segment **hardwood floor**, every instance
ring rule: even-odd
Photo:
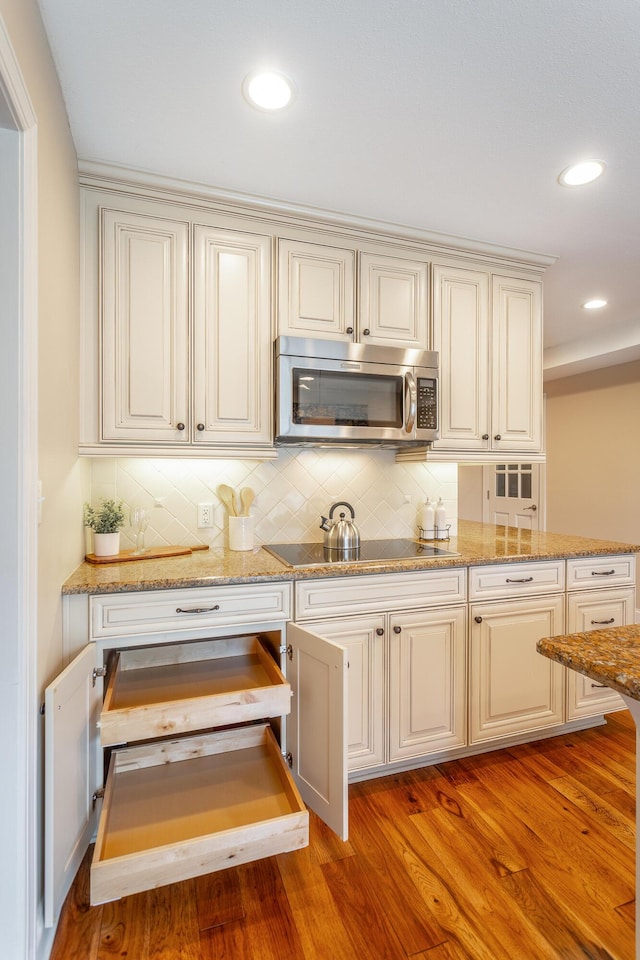
[[[51,958],[55,960],[277,960],[502,960],[632,960],[634,954],[635,818],[635,728],[627,711],[611,715],[602,727],[350,786],[350,841],[344,845],[313,815],[309,848],[147,892],[95,908],[88,907],[89,854],[83,864],[63,910]]]

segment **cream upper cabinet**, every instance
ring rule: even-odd
[[[455,449],[487,451],[489,438],[489,384],[488,367],[490,278],[487,273],[459,268],[434,265],[432,274],[433,294],[433,349],[439,352],[440,376],[439,419],[440,439],[433,444],[433,449]]]
[[[517,453],[539,452],[542,448],[542,294],[541,285],[538,281],[514,280],[506,277],[494,276],[492,282],[493,337],[492,352],[493,361],[492,388],[491,449],[501,452]]]
[[[355,251],[319,244],[279,239],[278,244],[278,331],[280,335],[305,336],[314,338],[353,341],[355,325]]]
[[[101,359],[102,415],[102,439],[128,442],[145,441],[183,443],[188,440],[189,397],[188,392],[188,257],[189,227],[187,223],[104,208],[101,213],[102,287]]]
[[[223,442],[231,445],[248,441],[269,443],[271,435],[271,335],[269,293],[270,239],[263,236],[226,232],[196,224],[194,228],[194,402],[195,442]]]
[[[361,253],[359,259],[359,314],[358,339],[363,343],[422,349],[427,349],[429,332],[428,317],[428,262],[378,254]]]
[[[272,456],[271,301],[271,236],[219,226],[198,211],[130,198],[119,207],[105,205],[101,196],[85,198],[84,294],[88,317],[95,316],[95,329],[83,331],[85,405],[82,414],[82,452],[160,455],[181,455],[205,446],[209,455],[231,455],[249,450],[256,455]]]
[[[542,327],[541,284],[537,281],[490,275],[486,272],[451,266],[433,265],[433,347],[440,355],[440,439],[433,444],[433,453],[461,453],[485,460],[520,454],[529,457],[542,451]]]
[[[280,239],[278,245],[278,334],[422,349],[427,349],[429,336],[428,305],[429,261],[405,257],[394,247],[393,254],[359,251],[300,240]]]

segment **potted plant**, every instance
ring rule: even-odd
[[[86,503],[84,507],[84,523],[93,530],[94,538],[94,555],[99,556],[113,556],[119,554],[120,544],[120,530],[125,521],[124,509],[121,501],[117,502],[113,499],[103,499],[97,509]]]

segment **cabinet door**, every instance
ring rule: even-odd
[[[194,369],[195,423],[192,436],[194,441],[236,444],[270,442],[272,426],[270,291],[270,238],[261,236],[228,232],[197,225],[194,229]]]
[[[433,449],[472,450],[486,450],[490,449],[489,430],[489,384],[490,370],[489,339],[489,274],[458,268],[433,265],[433,349],[439,352],[440,374],[439,419],[441,438],[433,443]]]
[[[286,630],[288,651],[287,676],[292,688],[291,714],[287,719],[287,745],[290,755],[294,779],[304,801],[343,841],[348,838],[347,728],[348,654],[344,647],[290,622]]]
[[[547,727],[563,723],[564,683],[564,667],[539,655],[536,650],[536,643],[541,638],[562,633],[564,626],[564,597],[559,596],[471,605],[470,701],[471,742],[476,743]]]
[[[355,314],[355,253],[351,250],[300,241],[281,240],[278,245],[278,335],[300,336],[349,341],[354,340]]]
[[[188,224],[106,209],[101,212],[101,247],[103,310],[101,320],[102,338],[101,373],[102,439],[126,441],[185,442],[189,441],[188,418]]]
[[[374,616],[314,622],[313,629],[319,635],[330,638],[346,648],[348,659],[348,715],[347,730],[349,771],[378,765],[385,762],[384,739],[384,672],[385,616]]]
[[[358,341],[365,343],[428,349],[428,263],[420,261],[388,256],[360,253],[360,260]]]
[[[97,811],[93,799],[94,792],[102,785],[102,772],[99,768],[98,758],[101,754],[96,733],[102,700],[102,679],[93,677],[96,654],[95,644],[88,644],[69,665],[45,690],[45,771],[44,882],[45,926],[55,925],[64,900],[95,831]]]
[[[604,628],[622,626],[634,622],[635,614],[635,591],[632,587],[624,589],[593,591],[586,593],[574,593],[568,595],[568,619],[567,630],[571,633],[581,633]],[[617,692],[569,669],[567,673],[568,709],[568,719],[596,715],[624,708],[625,704]]]
[[[493,304],[492,447],[497,451],[526,453],[540,451],[542,447],[542,303],[541,284],[535,281],[517,280],[496,276],[493,279]]]
[[[389,695],[390,717],[389,721],[390,733],[389,760],[396,760],[420,756],[466,744],[466,607],[424,611],[408,614],[393,614],[390,618]]]

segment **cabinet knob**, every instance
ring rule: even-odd
[[[369,328],[365,328],[362,332],[364,336],[369,336],[370,334],[370,330]]]
[[[197,426],[197,430],[201,432],[204,431],[205,427],[203,423],[198,423]]]
[[[400,634],[402,629],[399,625],[395,625],[393,628],[394,633],[396,634]]]
[[[490,434],[486,433],[482,435],[482,439],[486,441],[487,440],[489,439],[489,435]]]
[[[474,619],[476,623],[480,624],[481,622],[482,624],[483,618],[480,616],[476,616]]]
[[[376,628],[376,634],[379,636],[383,636],[384,634],[384,629],[380,627]]]
[[[179,422],[176,426],[179,431],[184,431],[185,427],[185,424],[181,422]]]
[[[500,436],[502,435],[498,434],[496,436],[495,434],[494,440],[499,441],[503,438]]]
[[[350,326],[346,328],[346,333],[351,335],[354,331],[354,327]]]

